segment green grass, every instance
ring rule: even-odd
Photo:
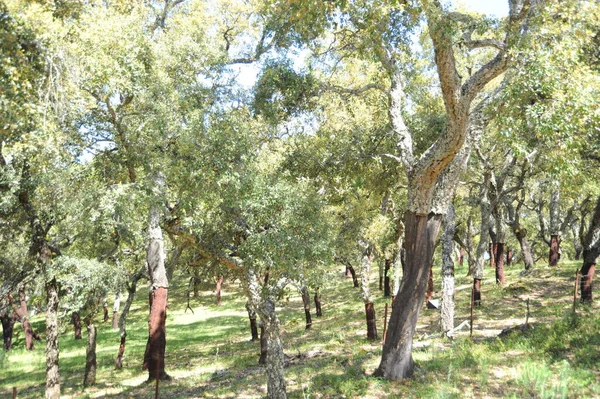
[[[381,344],[366,341],[364,309],[359,292],[341,274],[322,290],[324,317],[314,318],[312,330],[305,331],[301,300],[296,292],[290,291],[283,297],[280,318],[286,354],[292,356],[286,375],[290,398],[462,398],[497,397],[520,398],[600,398],[600,318],[597,314],[598,306],[578,306],[576,315],[572,313],[572,294],[576,262],[565,262],[556,268],[539,267],[531,277],[519,277],[520,264],[506,270],[507,288],[495,287],[493,269],[487,268],[483,288],[483,305],[475,310],[474,337],[470,338],[467,330],[462,330],[452,342],[438,337],[439,312],[423,309],[418,325],[413,355],[418,366],[414,378],[400,382],[391,382],[370,377],[381,356]],[[174,279],[170,292],[167,326],[167,371],[175,378],[160,385],[161,398],[260,398],[266,395],[265,372],[258,364],[259,343],[251,342],[244,299],[236,283],[226,285],[221,308],[214,305],[214,296],[209,287],[190,303],[195,312],[185,311],[187,282],[182,277]],[[119,341],[118,332],[98,320],[98,360],[97,385],[84,390],[82,386],[86,340],[75,341],[70,326],[65,325],[60,341],[60,364],[63,396],[67,398],[154,398],[154,386],[146,383],[147,373],[140,369],[147,336],[147,295],[143,287],[138,293],[128,323],[128,339],[123,370],[115,370],[113,364]],[[24,351],[23,333],[17,324],[14,351],[0,351],[0,397],[10,396],[13,387],[17,387],[20,398],[43,398],[44,374],[44,342],[37,342],[34,351]],[[456,324],[470,317],[470,280],[460,268],[457,272]],[[527,298],[530,305],[530,322],[533,328],[501,339],[496,337],[502,329],[525,323]],[[372,291],[377,295],[378,333],[382,336],[384,306],[387,301],[376,288],[374,275]],[[43,333],[43,314],[33,318],[34,329]],[[312,357],[298,358],[295,354],[318,353]]]

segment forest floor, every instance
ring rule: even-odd
[[[496,287],[493,268],[486,268],[482,289],[482,306],[475,309],[472,339],[467,328],[458,331],[452,341],[439,336],[439,311],[424,308],[419,319],[414,346],[414,357],[417,367],[414,378],[401,382],[391,382],[371,377],[381,356],[381,341],[367,342],[364,308],[359,291],[341,271],[332,273],[327,286],[321,289],[324,316],[313,320],[312,330],[305,330],[304,314],[300,295],[292,289],[287,290],[281,302],[280,315],[282,333],[288,364],[286,370],[289,398],[589,398],[600,397],[600,304],[585,306],[578,304],[573,314],[573,294],[575,274],[580,262],[564,262],[555,268],[539,265],[527,276],[520,276],[523,267],[518,263],[506,269],[506,288]],[[167,325],[166,369],[173,379],[159,384],[160,398],[260,398],[266,396],[265,370],[257,364],[260,343],[251,341],[245,301],[238,284],[234,282],[225,285],[222,306],[216,307],[212,287],[205,286],[198,297],[190,300],[191,311],[186,309],[188,279],[179,275],[171,284]],[[67,319],[63,320],[63,332],[60,337],[60,364],[63,398],[154,398],[155,385],[146,382],[148,374],[140,369],[146,343],[148,310],[146,288],[139,288],[129,319],[126,354],[123,370],[115,370],[114,362],[119,342],[119,332],[98,319],[97,372],[96,385],[86,389],[82,388],[86,340],[75,340]],[[19,398],[42,398],[45,378],[44,342],[37,342],[34,351],[24,351],[24,335],[20,326],[16,325],[13,351],[0,351],[0,398],[9,397],[16,386]],[[464,267],[456,269],[456,325],[470,318],[471,281]],[[377,270],[373,270],[372,286],[378,320],[378,332],[382,337],[385,304],[390,302],[377,288]],[[517,331],[504,338],[497,338],[503,329],[523,325],[527,318],[527,303],[529,303],[529,329]],[[34,328],[43,333],[43,314],[32,318]],[[440,297],[439,278],[436,274],[436,294],[434,298]]]

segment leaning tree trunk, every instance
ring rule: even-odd
[[[348,262],[346,264],[347,270],[348,268],[351,274],[353,283],[353,287],[358,288],[359,286],[359,282],[357,277],[356,272],[352,265]]]
[[[160,191],[150,208],[148,225],[147,264],[150,277],[151,287],[150,298],[149,335],[144,358],[143,370],[147,369],[149,374],[149,381],[158,378],[162,380],[171,379],[165,371],[166,326],[168,291],[169,286],[166,273],[165,262],[165,253],[162,230],[159,224],[163,194],[165,183],[163,174],[155,174],[152,179],[155,188]]]
[[[116,360],[115,361],[115,365],[117,369],[121,369],[123,366],[123,360],[126,344],[127,333],[126,326],[127,319],[130,308],[132,303],[134,299],[137,288],[137,282],[141,277],[143,273],[139,272],[132,276],[131,284],[129,284],[127,288],[128,292],[128,296],[126,300],[121,314],[119,318],[119,327],[120,343]]]
[[[59,300],[56,280],[54,278],[46,284],[47,301],[46,318],[46,347],[45,351],[46,363],[46,378],[45,399],[60,399],[59,357],[59,347],[58,336],[59,332],[58,317],[58,308]]]
[[[113,308],[112,327],[114,330],[118,329],[118,321],[119,319],[118,314],[120,307],[121,296],[119,291],[118,289],[115,293],[115,299]]]
[[[310,295],[307,287],[303,284],[301,287],[300,291],[302,299],[304,310],[306,322],[306,326],[305,329],[310,329],[312,325],[312,320],[310,310]]]
[[[257,317],[256,313],[251,305],[250,301],[247,301],[245,306],[248,314],[250,324],[251,334],[251,341],[256,341],[259,339],[257,323]]]
[[[74,340],[78,340],[82,339],[82,325],[81,318],[79,312],[73,312],[72,315],[71,319],[73,324],[74,332]]]
[[[593,286],[593,280],[597,261],[600,254],[600,197],[599,197],[593,213],[585,239],[583,243],[584,248],[583,253],[583,265],[580,272],[581,276],[581,302],[586,303],[591,303],[593,300],[592,290]]]
[[[513,232],[519,243],[523,259],[524,265],[525,270],[529,270],[533,268],[534,264],[533,252],[529,244],[527,236],[527,230],[523,227],[517,224],[518,225],[511,226]]]
[[[373,300],[370,293],[369,284],[369,277],[374,255],[372,246],[368,241],[363,239],[358,241],[362,252],[361,259],[361,288],[365,309],[367,328],[367,339],[372,340],[376,340],[377,338],[376,315]]]
[[[86,361],[83,385],[86,387],[91,386],[95,384],[97,363],[96,358],[96,339],[97,335],[96,327],[91,316],[86,318],[88,336],[86,350]]]
[[[319,291],[319,287],[317,287],[315,291],[314,299],[315,305],[316,315],[317,317],[321,317],[322,315],[321,296]]]
[[[552,192],[551,196],[550,207],[550,236],[549,261],[549,266],[557,266],[560,257],[559,238],[559,189],[555,188]]]
[[[455,307],[454,298],[455,281],[454,276],[454,264],[452,259],[453,239],[456,229],[454,207],[450,204],[445,220],[445,228],[442,237],[442,289],[441,312],[441,324],[442,332],[445,334],[454,328],[454,311]]]
[[[383,349],[381,363],[375,372],[375,376],[382,376],[388,379],[397,380],[412,376],[414,369],[414,364],[412,356],[412,342],[419,313],[423,303],[434,246],[441,222],[440,215],[418,215],[414,212],[407,211],[405,216],[406,264],[402,281],[396,300],[400,305],[393,308]]]

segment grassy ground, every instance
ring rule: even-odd
[[[294,398],[476,398],[497,397],[520,398],[600,398],[600,318],[597,314],[599,305],[585,307],[578,305],[576,315],[572,311],[573,284],[578,262],[565,262],[556,268],[539,267],[528,276],[519,278],[520,264],[507,269],[507,288],[495,287],[493,269],[487,268],[483,288],[483,306],[475,310],[473,338],[469,338],[468,329],[463,330],[451,341],[439,337],[439,311],[423,309],[419,321],[414,348],[414,357],[418,367],[414,378],[403,382],[390,382],[370,377],[380,358],[382,343],[366,341],[364,310],[358,290],[340,273],[322,292],[324,317],[314,320],[312,329],[305,332],[302,305],[299,295],[291,291],[283,298],[280,314],[286,353],[290,358],[286,372],[289,397]],[[214,294],[209,288],[191,302],[194,313],[184,312],[187,282],[181,277],[172,283],[167,324],[167,370],[174,380],[160,384],[160,398],[260,398],[266,395],[265,372],[257,363],[260,344],[251,341],[244,299],[235,283],[226,285],[221,308],[214,305]],[[154,398],[154,385],[146,383],[147,374],[140,369],[147,336],[147,297],[145,289],[141,289],[132,308],[128,326],[128,340],[124,368],[118,372],[113,366],[119,341],[118,334],[108,323],[98,322],[98,359],[97,386],[82,389],[86,340],[75,341],[70,327],[66,326],[60,340],[60,365],[64,398]],[[10,397],[13,387],[17,387],[20,398],[43,398],[44,374],[44,342],[38,342],[34,351],[24,352],[24,335],[17,324],[14,350],[0,353],[0,397]],[[470,317],[470,280],[462,268],[457,271],[456,325]],[[526,323],[528,298],[530,311],[529,322],[534,328],[501,339],[496,337],[503,329]],[[373,279],[373,292],[379,297],[376,303],[379,333],[383,330],[383,314],[386,301],[376,287]],[[42,315],[33,318],[34,329],[43,331]]]

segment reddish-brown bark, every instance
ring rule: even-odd
[[[593,280],[595,272],[596,264],[589,262],[585,262],[581,270],[581,288],[580,286],[581,294],[581,303],[592,303],[593,299],[592,289],[593,285]]]
[[[81,318],[79,312],[73,312],[72,317],[72,321],[74,329],[74,336],[75,340],[83,339],[82,338],[82,327]]]
[[[505,282],[504,271],[504,243],[495,243],[494,246],[495,252],[494,256],[495,260],[494,261],[495,265],[496,283],[504,286]]]
[[[511,248],[507,246],[506,253],[506,266],[510,266],[512,264],[513,256],[513,252]]]
[[[164,370],[165,366],[164,362],[166,346],[166,323],[167,309],[168,289],[164,287],[153,288],[150,294],[150,315],[148,324],[149,326],[149,334],[144,361],[143,369],[149,371],[149,380],[153,380],[157,378],[164,380],[170,378]]]
[[[12,340],[15,322],[15,318],[8,315],[8,309],[7,307],[0,316],[0,318],[3,330],[3,348],[6,350],[12,350]]]
[[[559,250],[559,242],[558,235],[552,234],[554,235],[551,235],[550,243],[549,256],[549,266],[556,266],[558,263],[560,257]]]
[[[370,340],[376,340],[377,338],[376,315],[374,305],[371,301],[370,303],[365,303],[365,309],[367,325],[367,338]]]
[[[473,297],[474,305],[476,306],[480,306],[481,304],[481,279],[478,279],[474,278],[473,283]]]

